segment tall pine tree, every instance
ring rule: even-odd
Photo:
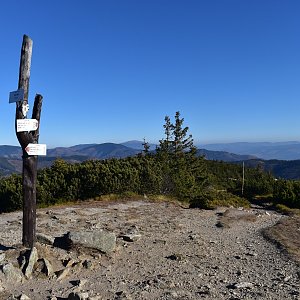
[[[175,115],[175,120],[174,125],[171,121],[169,116],[165,116],[165,122],[164,126],[165,132],[165,138],[161,140],[159,145],[157,148],[157,155],[162,165],[163,175],[162,193],[173,194],[183,199],[187,199],[193,197],[201,192],[206,176],[203,167],[203,159],[196,157],[196,147],[194,147],[193,142],[192,135],[188,135],[189,127],[183,125],[185,119],[180,117],[180,112],[178,111]]]

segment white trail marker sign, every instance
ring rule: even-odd
[[[37,130],[38,126],[38,121],[35,119],[17,119],[17,132],[33,131]]]
[[[46,144],[37,144],[29,143],[25,149],[28,155],[46,155],[46,151],[47,147]]]

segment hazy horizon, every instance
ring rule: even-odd
[[[164,117],[168,114],[172,118],[179,110],[196,143],[211,143],[247,141],[279,141],[300,140],[300,119],[298,115],[300,110],[300,39],[300,2],[294,0],[283,2],[278,0],[182,1],[139,1],[135,0],[106,2],[93,0],[87,1],[60,1],[42,2],[35,0],[29,2],[11,1],[2,2],[0,16],[3,45],[0,49],[2,59],[0,73],[0,115],[1,123],[0,144],[18,145],[14,130],[15,105],[8,103],[8,93],[17,89],[20,54],[23,33],[29,35],[33,41],[29,102],[31,110],[35,93],[41,93],[44,98],[41,118],[39,143],[47,144],[48,148],[87,143],[117,142],[144,138],[151,143],[164,137]],[[36,16],[42,16],[42,22],[38,22]]]
[[[300,143],[300,141],[295,141],[290,140],[284,141],[285,140],[279,141],[270,141],[264,140],[266,141],[233,141],[225,142],[227,141],[206,142],[200,142],[194,141],[194,145],[198,147],[201,146],[209,145],[236,144],[244,143],[253,144],[265,143],[276,144],[291,144],[296,143],[294,144]],[[71,147],[76,145],[93,144],[101,144],[108,143],[119,144],[123,144],[129,142],[143,142],[143,140],[133,139],[132,140],[120,141],[114,141],[110,140],[106,141],[94,141],[83,143],[79,142],[74,144],[68,144],[50,145],[46,148],[50,149],[60,147]],[[19,147],[21,146],[17,143],[13,144],[0,144],[0,146],[15,146]],[[152,144],[159,144],[159,141],[146,141]]]

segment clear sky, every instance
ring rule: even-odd
[[[174,116],[176,111],[180,111],[196,143],[247,141],[277,141],[300,140],[300,1],[296,0],[140,0],[72,0],[32,1],[9,0],[0,2],[1,45],[0,50],[0,144],[18,145],[14,130],[15,104],[8,104],[9,92],[17,89],[20,52],[23,33],[33,38],[33,50],[29,101],[32,109],[35,92],[44,95],[40,132],[40,143],[46,143],[48,147],[63,146],[85,143],[122,142],[135,139],[156,142],[163,137],[164,115]]]

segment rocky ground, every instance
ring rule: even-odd
[[[173,203],[160,202],[140,201],[106,203],[92,202],[72,206],[38,210],[37,227],[40,242],[36,243],[36,250],[30,253],[21,247],[22,223],[22,216],[21,212],[0,215],[0,299],[142,299],[300,299],[300,268],[283,251],[263,237],[262,231],[286,217],[271,211],[256,209],[242,210],[221,208],[214,210],[185,209]],[[97,234],[108,234],[108,236],[101,236],[103,251],[92,250],[87,247],[97,240]],[[73,244],[62,238],[67,232],[72,232]],[[30,262],[29,256],[38,255]]]

